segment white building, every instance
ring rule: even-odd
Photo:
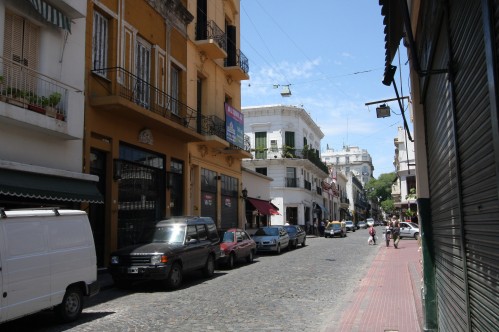
[[[8,207],[32,205],[61,205],[85,201],[100,201],[101,197],[96,187],[97,177],[82,173],[83,157],[84,108],[85,64],[85,41],[87,1],[30,1],[4,0],[0,4],[0,143],[0,205]]]
[[[320,160],[320,144],[324,134],[306,111],[302,108],[293,106],[275,105],[243,108],[245,128],[245,134],[250,137],[253,159],[242,160],[244,167],[273,178],[270,190],[271,202],[279,208],[280,214],[271,216],[271,224],[283,224],[287,222],[294,224],[305,225],[315,220],[331,219],[331,211],[325,207],[330,206],[327,196],[322,193],[322,183],[329,176],[327,168]]]
[[[415,154],[414,143],[409,140],[403,127],[398,127],[398,133],[396,138],[394,139],[395,151],[394,165],[397,173],[397,180],[392,186],[392,199],[393,197],[395,207],[400,208],[403,214],[409,206],[414,211],[416,211],[416,199],[415,195],[416,183],[416,173]],[[411,194],[411,189],[415,192]]]
[[[360,180],[363,186],[369,181],[372,176],[374,169],[371,156],[366,149],[361,149],[355,146],[344,146],[342,150],[337,151],[328,148],[325,152],[322,153],[322,160],[326,165],[335,167],[334,168],[338,171],[348,176],[349,172],[353,172],[356,177]]]

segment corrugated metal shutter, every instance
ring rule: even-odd
[[[426,77],[427,91],[425,107],[428,163],[428,171],[430,190],[431,218],[434,235],[435,257],[435,280],[437,292],[437,309],[439,329],[443,331],[467,331],[467,318],[465,280],[461,239],[461,218],[459,204],[459,191],[456,165],[457,159],[455,152],[451,85],[448,79],[448,75],[441,74]],[[447,37],[445,29],[441,29],[432,69],[447,68],[449,55],[447,45]],[[422,63],[422,67],[426,68],[427,64]]]
[[[492,128],[490,102],[488,85],[481,1],[461,1],[451,9],[451,27],[455,27],[452,36],[455,63],[460,64],[455,76],[457,136],[461,185],[462,219],[464,226],[464,237],[469,300],[470,329],[474,331],[497,331],[498,321],[499,241],[499,203],[495,162],[498,151],[494,152],[494,140]],[[496,13],[496,24],[499,28],[499,14]],[[495,27],[497,36],[499,29]],[[490,2],[497,4],[496,0]]]

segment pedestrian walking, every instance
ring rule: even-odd
[[[392,223],[390,222],[388,222],[386,226],[384,237],[386,242],[386,247],[389,247],[390,239],[391,239],[391,235]]]
[[[398,244],[400,239],[400,226],[398,221],[396,221],[395,224],[392,229],[392,237],[394,242],[394,246],[396,250],[398,248]]]
[[[374,229],[374,225],[372,225],[369,230],[369,234],[372,238],[373,245],[376,245],[376,230]]]

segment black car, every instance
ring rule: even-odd
[[[306,233],[301,226],[297,225],[285,225],[284,227],[287,231],[290,239],[289,244],[290,248],[296,248],[300,244],[303,248],[306,244]]]
[[[211,217],[177,216],[156,223],[145,229],[138,244],[120,249],[111,254],[110,264],[108,269],[117,287],[128,287],[132,282],[142,280],[161,280],[170,288],[178,288],[182,281],[183,272],[195,270],[202,270],[205,277],[214,275],[215,263],[220,257],[219,235],[215,224]]]

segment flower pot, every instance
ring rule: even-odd
[[[45,114],[46,112],[46,110],[42,107],[37,105],[29,104],[28,107],[29,110],[42,114]]]
[[[23,108],[27,108],[28,103],[26,99],[17,97],[18,98],[7,98],[7,102],[13,105]]]
[[[58,113],[57,112],[57,111],[54,107],[48,106],[45,107],[46,113],[46,115],[53,118],[56,118]]]

